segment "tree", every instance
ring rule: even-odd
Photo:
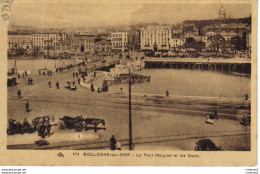
[[[190,51],[190,49],[194,49],[198,52],[200,52],[204,49],[205,49],[206,44],[204,43],[206,42],[201,41],[197,41],[193,38],[191,37],[186,39],[185,47],[189,49]]]
[[[222,51],[225,47],[226,42],[225,38],[218,34],[219,35],[211,36],[207,39],[212,43],[210,45],[213,49],[214,50],[218,52],[219,52],[221,48]]]
[[[194,49],[198,52],[201,52],[204,48],[205,50],[206,43],[202,41],[194,41],[190,43],[190,47]]]
[[[187,38],[186,39],[185,45],[184,45],[186,49],[191,49],[191,43],[195,41],[195,39],[191,37]]]
[[[235,52],[238,51],[240,51],[245,50],[244,41],[242,38],[243,37],[237,36],[233,37],[230,39],[230,44],[232,48],[233,48]]]

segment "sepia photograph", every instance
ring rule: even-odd
[[[105,157],[105,151],[110,153],[153,151],[197,152],[204,151],[234,151],[251,152],[256,140],[252,141],[251,115],[256,122],[256,112],[252,113],[252,100],[256,101],[256,96],[252,99],[257,75],[252,72],[252,62],[256,62],[256,57],[253,53],[252,33],[254,21],[252,7],[254,1],[215,1],[200,3],[195,2],[145,1],[64,1],[6,0],[2,2],[1,19],[7,23],[6,36],[6,48],[7,92],[7,114],[5,119],[6,151],[42,150],[46,151],[59,150],[58,157],[63,157],[67,150],[75,150],[74,156],[83,151],[92,156],[97,152]],[[161,154],[141,154],[148,157],[165,157]],[[200,156],[195,153],[191,157],[195,158]]]

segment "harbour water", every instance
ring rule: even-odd
[[[50,69],[55,68],[55,64],[57,68],[58,67],[64,65],[75,64],[75,61],[77,60],[71,59],[59,59],[55,60],[51,59],[46,59],[42,58],[40,59],[8,59],[8,69],[14,68],[15,60],[16,62],[17,71],[34,71],[40,69],[48,68]]]
[[[165,95],[167,89],[170,95],[197,96],[214,97],[242,98],[247,94],[250,98],[250,88],[251,78],[241,77],[206,71],[196,71],[176,69],[144,69],[135,73],[145,75],[151,75],[151,82],[140,83],[136,83],[132,85],[132,93],[145,94],[154,94]],[[122,87],[122,92],[128,92],[128,84],[119,84],[117,85],[109,86],[109,92],[120,92]]]
[[[251,92],[250,88],[251,78],[246,77],[242,77],[213,72],[205,71],[197,71],[178,69],[145,69],[134,72],[135,73],[148,76],[151,76],[151,82],[140,83],[136,83],[132,85],[132,92],[140,94],[154,94],[165,95],[167,89],[170,95],[199,96],[212,97],[243,98],[247,93],[250,98],[251,96]],[[49,68],[54,68],[56,63],[57,68],[62,65],[74,64],[76,60],[68,59],[57,60],[45,59],[32,59],[28,60],[24,59],[23,60],[17,59],[16,60],[17,71],[33,71],[38,69]],[[118,84],[116,85],[109,86],[109,92],[128,92],[128,84]],[[15,59],[8,59],[8,69],[13,68],[14,66]]]

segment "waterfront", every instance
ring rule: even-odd
[[[41,69],[45,69],[46,68],[51,69],[55,68],[55,64],[57,68],[63,65],[75,64],[76,60],[72,59],[56,59],[58,60],[40,58],[38,59],[21,59],[17,58],[15,59],[8,59],[8,69],[14,68],[15,61],[16,61],[16,65],[17,69],[18,72],[25,71],[29,72],[34,71]]]
[[[243,98],[247,94],[250,98],[251,94],[251,78],[224,74],[220,72],[201,71],[199,70],[193,71],[195,70],[171,69],[144,69],[139,71],[135,71],[136,74],[151,76],[151,82],[139,83],[135,83],[132,87],[132,92],[139,94],[152,94],[165,95],[167,89],[170,95],[193,96],[216,97],[239,98]],[[60,59],[56,60],[46,59],[37,59],[33,60],[16,60],[16,63],[18,71],[33,71],[39,69],[50,68],[55,68],[55,63],[57,67],[70,64],[75,64],[75,60],[67,59],[62,60]],[[115,92],[113,93],[124,92],[124,93],[128,92],[128,84],[118,84],[116,85],[109,86],[109,92]],[[8,61],[8,68],[13,68],[15,60],[10,58]]]
[[[140,94],[156,94],[165,95],[167,89],[170,95],[193,96],[216,97],[241,98],[243,98],[247,93],[250,97],[250,78],[241,77],[219,73],[204,71],[200,71],[168,69],[144,69],[135,73],[145,75],[151,75],[151,83],[136,83],[132,85],[132,92]],[[109,87],[109,91],[114,92],[120,92],[122,87],[124,92],[128,92],[128,84],[117,84]]]

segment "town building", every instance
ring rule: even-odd
[[[159,51],[168,51],[170,48],[171,47],[170,40],[172,36],[171,26],[148,26],[148,27],[140,29],[140,34],[141,50],[146,51],[144,50]]]
[[[19,49],[20,51],[22,50],[26,52],[27,53],[29,53],[32,49],[32,39],[30,34],[19,34],[11,33],[13,34],[8,34],[8,49],[9,53],[14,53],[18,51]]]
[[[61,55],[59,54],[64,54],[65,52],[65,54],[69,53],[67,54],[71,53],[71,40],[67,39],[65,40],[63,40],[59,42],[57,42],[55,48],[55,52],[56,56]]]
[[[171,38],[170,40],[170,44],[173,51],[180,51],[182,47],[185,43],[186,39],[182,38]]]
[[[42,52],[46,53],[50,51],[48,50],[55,50],[55,46],[57,42],[67,39],[65,38],[67,37],[65,33],[35,33],[31,35],[32,39],[32,48],[34,52]]]
[[[128,34],[127,32],[112,32],[111,34],[112,50],[112,51],[116,51],[123,52],[128,50],[128,43],[129,39]]]
[[[77,53],[75,54],[84,53],[84,54],[87,53],[94,52],[95,41],[96,37],[93,35],[76,35],[72,37],[71,42],[71,49],[72,53]]]
[[[194,38],[194,37],[199,35],[199,29],[194,26],[196,25],[192,24],[190,25],[183,25],[183,32],[182,30],[183,34],[183,37],[187,39],[188,38]]]
[[[226,41],[229,41],[232,37],[236,37],[238,34],[233,31],[228,32],[224,31],[223,31],[219,33],[221,34],[220,35],[224,38],[225,38]]]
[[[246,33],[246,44],[247,52],[251,53],[251,33]]]
[[[95,44],[95,52],[111,52],[112,48],[112,44],[111,41],[107,40],[102,40],[100,41],[96,41]]]

